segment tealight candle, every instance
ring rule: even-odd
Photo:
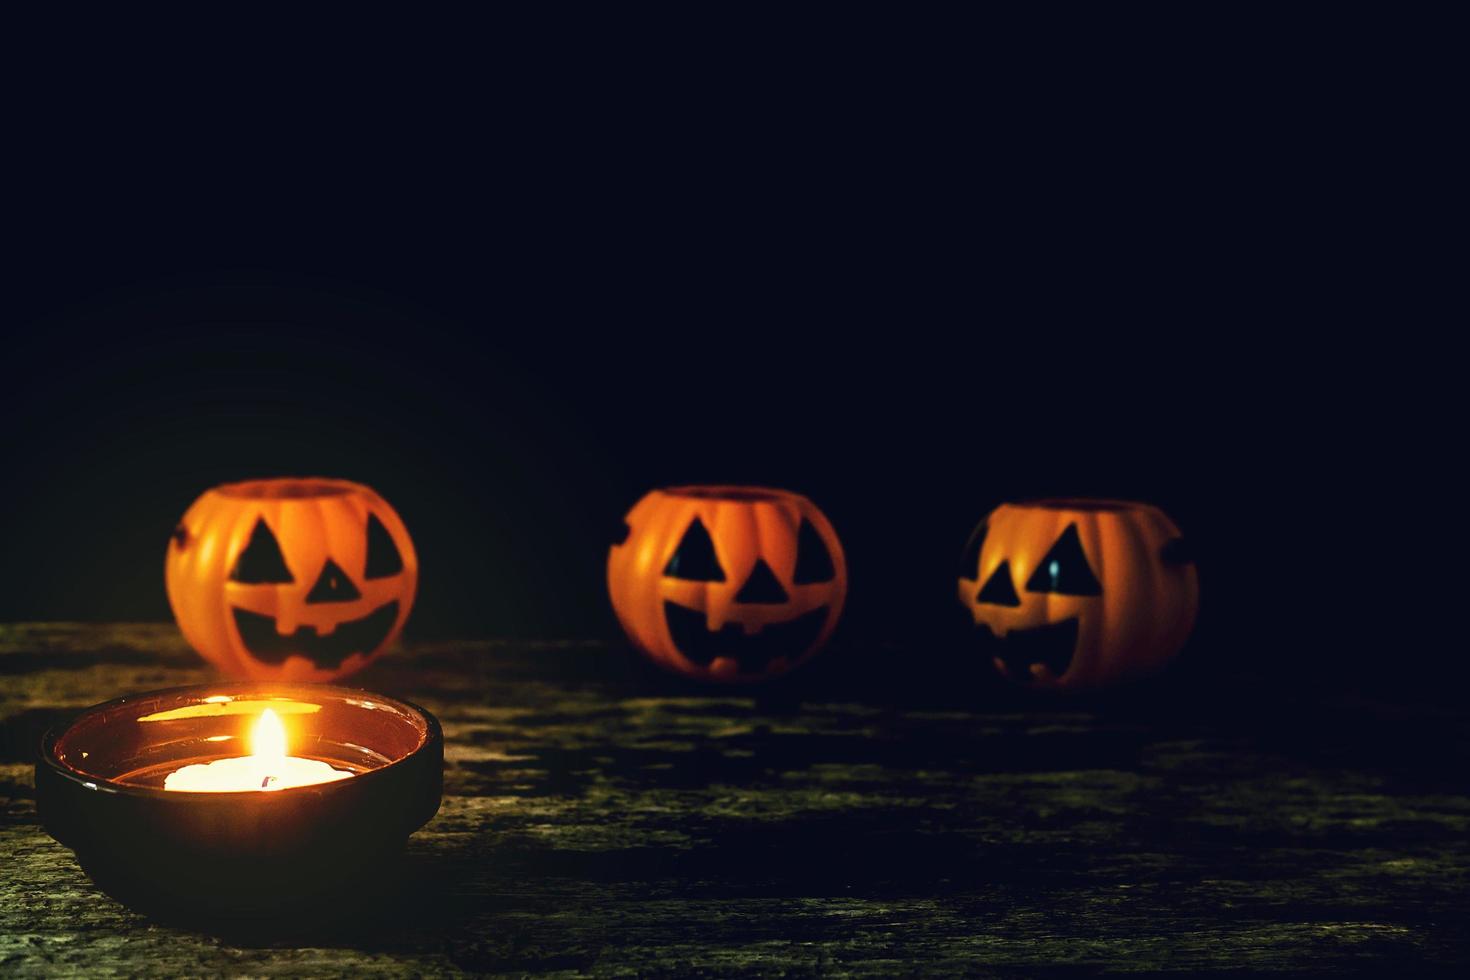
[[[330,782],[351,777],[352,772],[335,768],[322,761],[288,756],[285,727],[274,711],[266,707],[252,731],[252,755],[222,759],[207,763],[187,765],[166,775],[163,789],[172,791],[205,792],[271,791]]]
[[[319,685],[225,682],[130,695],[94,706],[44,738],[35,771],[37,815],[47,832],[74,851],[81,866],[100,887],[138,910],[203,928],[249,922],[290,930],[328,919],[345,922],[382,905],[407,838],[437,812],[442,794],[443,734],[432,714],[408,702],[365,691]]]

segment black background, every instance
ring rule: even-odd
[[[847,546],[852,583],[841,643],[909,649],[950,634],[954,560],[971,526],[998,502],[1043,494],[1120,496],[1158,502],[1197,543],[1204,611],[1190,654],[1199,662],[1378,682],[1383,650],[1371,613],[1382,596],[1377,515],[1415,490],[1403,463],[1405,383],[1397,361],[1419,292],[1400,283],[1405,204],[1403,119],[1345,65],[1331,88],[1282,64],[1269,80],[1230,57],[1190,68],[1187,51],[1146,69],[1124,59],[1063,72],[911,50],[902,66],[878,58],[827,70],[793,54],[780,81],[752,68],[692,88],[684,71],[559,74],[547,66],[494,69],[487,78],[445,77],[422,50],[411,64],[434,77],[407,90],[403,63],[320,73],[309,88],[263,91],[259,71],[191,94],[178,75],[142,73],[166,105],[92,81],[36,106],[37,134],[18,143],[29,172],[12,186],[7,297],[13,329],[3,352],[0,620],[167,620],[161,563],[169,531],[196,495],[217,482],[268,475],[331,475],[371,483],[397,507],[413,533],[424,569],[409,636],[616,636],[603,582],[606,547],[621,514],[648,488],[675,482],[756,482],[804,491],[829,514]]]

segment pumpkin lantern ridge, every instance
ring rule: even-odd
[[[1161,669],[1184,645],[1198,611],[1198,582],[1195,567],[1180,556],[1178,527],[1159,509],[1148,504],[1122,500],[1051,498],[1000,505],[978,525],[967,547],[958,579],[957,596],[970,614],[983,651],[1004,676],[1038,688],[1070,690],[1100,687],[1141,677]]]
[[[693,679],[731,683],[749,683],[770,679],[805,663],[823,646],[839,619],[846,589],[846,566],[839,539],[824,515],[805,496],[776,488],[730,485],[686,485],[657,489],[644,496],[625,516],[626,537],[609,548],[608,591],[618,620],[635,646],[660,667]]]
[[[185,513],[168,546],[164,572],[170,604],[185,638],[201,655],[230,677],[264,680],[325,682],[349,675],[373,660],[398,636],[413,604],[419,568],[412,541],[398,513],[371,488],[346,480],[312,477],[253,480],[221,485],[203,493]]]

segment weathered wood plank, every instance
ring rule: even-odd
[[[210,676],[170,626],[0,625],[0,972],[20,974],[245,974],[604,973],[609,975],[946,974],[1386,968],[1390,962],[1448,971],[1467,957],[1470,803],[1462,767],[1470,732],[1464,714],[1239,687],[1250,712],[1225,710],[1182,683],[1117,701],[1059,704],[945,683],[895,692],[882,684],[807,682],[795,698],[692,689],[638,669],[623,653],[593,644],[434,643],[396,653],[357,679],[363,686],[412,698],[440,716],[447,739],[446,799],[438,817],[409,842],[404,899],[374,921],[292,943],[227,940],[153,925],[96,892],[69,854],[36,827],[29,761],[40,731],[72,711],[123,692],[205,681]]]

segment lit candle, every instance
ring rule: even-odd
[[[252,732],[251,741],[252,755],[223,759],[208,763],[187,765],[169,774],[163,783],[166,790],[196,792],[272,791],[334,781],[350,777],[353,773],[335,768],[321,761],[288,756],[285,728],[276,713],[267,707],[262,713]]]

